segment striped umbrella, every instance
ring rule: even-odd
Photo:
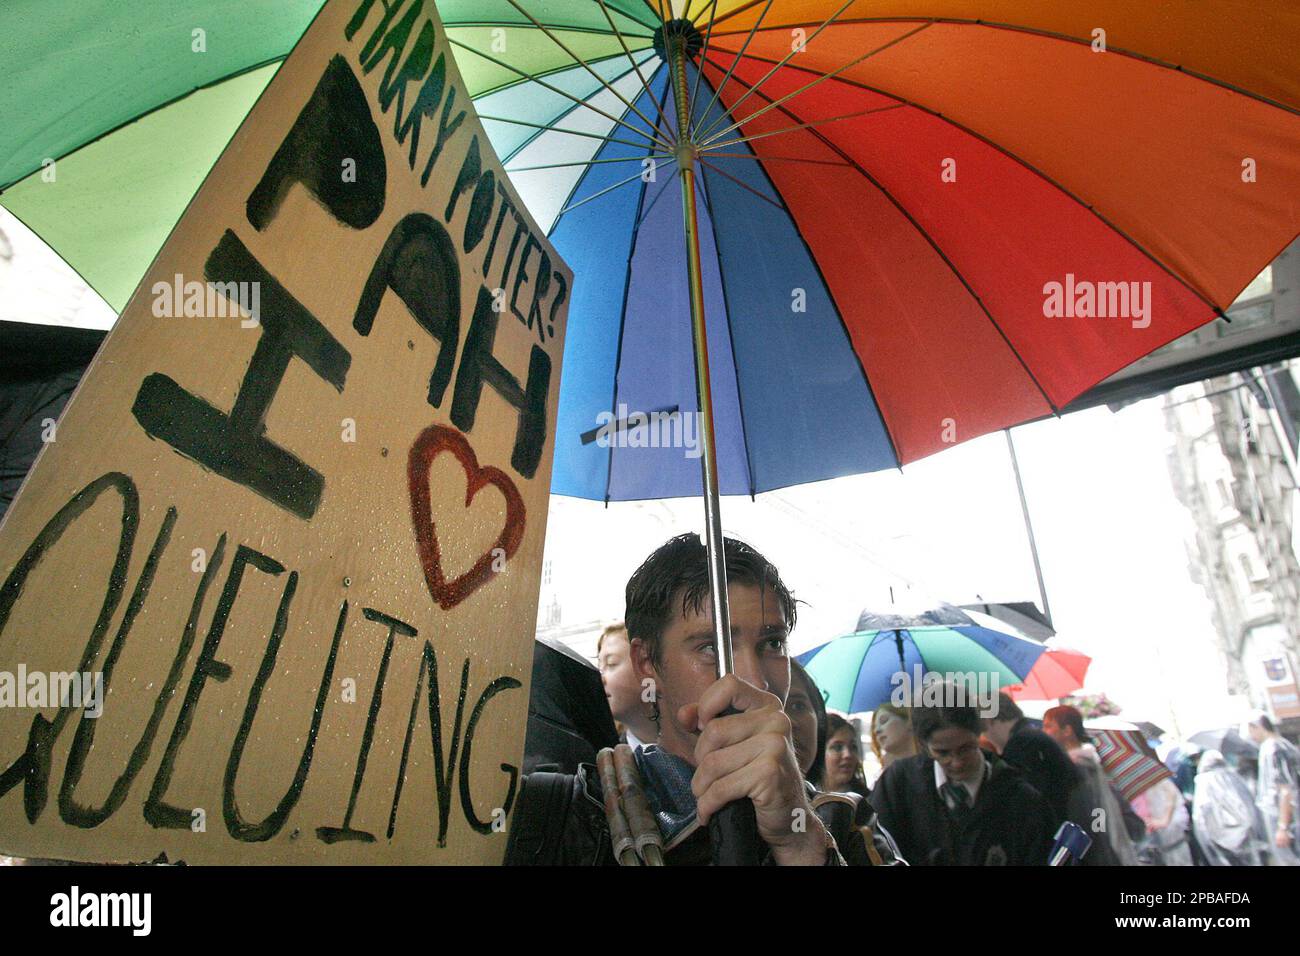
[[[1086,724],[1085,728],[1092,737],[1103,767],[1111,780],[1130,801],[1160,781],[1173,778],[1172,774],[1150,750],[1140,730],[1111,727],[1102,729]]]
[[[1046,649],[1041,643],[972,624],[948,626],[925,626],[865,631],[843,636],[798,655],[796,659],[805,667],[822,692],[827,706],[848,713],[871,711],[891,698],[898,686],[917,692],[918,678],[934,672],[966,683],[967,688],[996,694],[1001,687],[1022,683]],[[898,674],[905,675],[909,683],[900,685]]]

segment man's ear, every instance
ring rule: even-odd
[[[658,676],[650,657],[649,649],[643,639],[637,638],[630,641],[630,651],[635,674],[639,681],[647,679],[656,680]]]

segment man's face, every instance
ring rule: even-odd
[[[616,719],[624,723],[634,719],[645,707],[641,700],[641,686],[631,659],[630,645],[625,631],[612,631],[603,638],[598,659],[598,666],[611,712]]]
[[[1064,747],[1070,747],[1073,743],[1073,734],[1070,729],[1060,724],[1052,717],[1044,717],[1042,725],[1043,732],[1055,740]]]
[[[1260,743],[1264,740],[1266,735],[1262,726],[1252,723],[1248,724],[1248,731],[1250,739],[1256,743]]]
[[[698,730],[678,723],[677,711],[685,705],[698,702],[703,692],[717,680],[717,662],[714,649],[711,599],[704,601],[699,612],[683,612],[680,592],[672,597],[671,608],[673,613],[660,639],[660,662],[657,668],[650,662],[648,651],[640,640],[634,642],[633,653],[638,678],[653,678],[660,707],[660,747],[693,763]],[[778,697],[784,706],[790,688],[790,665],[787,653],[788,630],[775,596],[754,585],[732,583],[729,588],[732,646],[736,676]]]
[[[979,747],[979,736],[968,730],[950,726],[938,730],[931,734],[926,743],[931,757],[937,761],[949,779],[962,782],[974,782],[982,771],[983,759]]]

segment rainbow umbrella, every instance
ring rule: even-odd
[[[838,638],[797,655],[796,660],[805,667],[821,691],[827,706],[848,713],[869,712],[890,699],[901,686],[904,696],[920,692],[921,683],[928,674],[955,675],[969,689],[997,693],[1000,688],[1022,683],[1046,650],[1042,643],[982,626],[980,625],[928,625],[863,631]],[[900,683],[898,674],[906,675],[907,683]]]
[[[553,491],[605,501],[699,494],[703,485],[713,581],[721,581],[719,493],[748,493],[903,464],[990,431],[1055,413],[1102,378],[1215,317],[1296,234],[1300,194],[1300,7],[1235,0],[1039,0],[440,0],[437,6],[467,88],[520,192],[575,272],[555,446]],[[0,55],[8,68],[1,94],[0,201],[57,249],[111,304],[120,307],[239,122],[320,5],[317,0],[11,0],[0,8]],[[355,0],[366,34],[396,30],[428,0]],[[715,629],[725,645],[726,601],[716,602]],[[385,52],[366,64],[372,74],[399,56]]]

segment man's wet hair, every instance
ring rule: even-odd
[[[1023,712],[1009,694],[1001,691],[998,698],[998,713],[993,719],[1001,721],[1018,721],[1024,717]]]
[[[922,743],[926,743],[933,734],[948,727],[954,727],[968,731],[979,737],[983,729],[978,704],[968,705],[947,705],[915,706],[912,710],[912,725],[915,735]],[[941,699],[947,701],[965,699],[964,694],[959,696],[955,685],[948,681],[943,688]]]
[[[1089,741],[1090,737],[1085,730],[1081,713],[1077,708],[1069,705],[1061,705],[1048,709],[1043,716],[1043,721],[1050,719],[1057,725],[1071,728],[1076,739],[1082,743]]]
[[[1260,727],[1268,733],[1275,733],[1276,729],[1275,724],[1267,714],[1260,713],[1253,718],[1250,722]]]
[[[624,618],[630,640],[642,640],[655,667],[662,664],[661,638],[670,621],[678,614],[701,613],[711,596],[706,546],[696,533],[687,533],[671,538],[652,553],[629,579],[625,594],[626,606]],[[781,579],[775,566],[758,551],[738,539],[725,537],[724,549],[728,585],[749,585],[759,588],[765,601],[770,597],[776,604],[788,630],[792,630],[796,620],[796,601]]]

